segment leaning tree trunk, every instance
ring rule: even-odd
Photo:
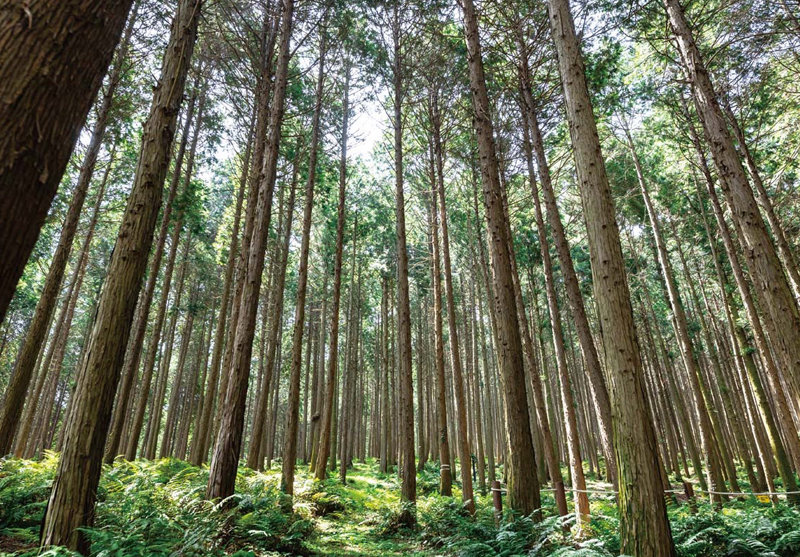
[[[649,194],[639,159],[631,136],[626,126],[625,131],[628,147],[632,155],[637,177],[656,246],[656,253],[673,317],[672,321],[675,334],[679,344],[682,359],[691,388],[689,394],[692,398],[699,418],[698,425],[701,445],[706,458],[711,501],[721,502],[720,493],[726,491],[723,477],[719,467],[720,459],[726,459],[727,455],[721,455],[722,439],[715,439],[711,415],[713,402],[704,379],[700,373],[700,369],[689,334],[688,323],[682,300],[676,282],[664,239],[661,232],[660,222]]]
[[[550,253],[550,247],[537,188],[533,178],[532,160],[530,147],[526,147],[532,196],[534,203],[535,217],[545,280],[545,288],[551,327],[552,338],[561,392],[561,399],[565,421],[567,450],[574,493],[576,527],[580,533],[584,523],[589,521],[589,504],[578,436],[576,414],[569,371],[567,367],[565,342],[560,310],[558,304],[553,265]]]
[[[189,141],[189,135],[197,94],[196,90],[190,99],[179,150],[177,155],[167,200],[164,206],[158,237],[150,266],[150,273],[145,284],[145,288],[136,311],[132,334],[129,341],[124,362],[122,380],[113,416],[111,431],[107,445],[105,458],[107,463],[111,463],[118,453],[132,393],[141,358],[141,354],[148,323],[150,310],[161,265],[174,201],[182,174],[182,164],[186,146]],[[201,100],[191,146],[187,172],[184,182],[184,192],[188,189],[192,171],[193,161],[202,120],[205,95]],[[153,328],[153,336],[156,344],[160,338],[161,326]],[[168,273],[165,273],[164,289],[168,292],[169,287]],[[144,395],[149,392],[149,385],[141,391]]]
[[[110,76],[108,86],[101,101],[89,144],[82,163],[77,183],[71,194],[70,206],[63,224],[57,247],[54,253],[41,295],[19,353],[11,381],[7,389],[0,417],[0,455],[6,454],[9,450],[22,413],[22,408],[38,356],[51,321],[86,197],[93,175],[98,156],[103,143],[114,96],[127,61],[127,54],[138,7],[138,2],[128,21],[123,39],[118,50],[115,64]]]
[[[89,540],[78,528],[91,525],[94,517],[94,506],[111,412],[127,341],[161,203],[163,185],[169,161],[170,151],[187,75],[190,67],[200,16],[201,0],[182,0],[178,6],[162,67],[162,76],[155,91],[150,114],[143,130],[142,147],[132,189],[96,312],[95,320],[73,395],[72,410],[65,426],[64,446],[42,528],[42,546],[63,545],[84,552],[88,552]]]
[[[112,57],[133,0],[116,0],[105,2],[88,2],[81,0],[47,0],[30,3],[4,2],[0,11],[0,118],[0,212],[0,313],[1,322],[38,236],[77,139]]]
[[[478,141],[484,197],[490,240],[495,313],[498,341],[497,348],[500,367],[504,381],[508,479],[508,492],[511,508],[527,516],[540,508],[540,494],[535,453],[529,419],[522,346],[512,278],[511,256],[508,250],[507,226],[503,205],[503,193],[499,178],[499,169],[494,140],[494,133],[479,41],[478,22],[473,0],[463,0],[463,9],[474,114],[473,122]]]
[[[538,170],[546,212],[561,269],[568,301],[586,366],[593,403],[597,410],[598,426],[608,474],[615,488],[617,480],[616,459],[613,448],[610,401],[606,383],[596,346],[594,342],[578,280],[574,267],[569,245],[561,219],[553,188],[549,165],[544,148],[544,143],[532,94],[528,61],[525,56],[521,61],[520,81],[524,109],[527,116],[523,125],[529,127],[533,152]]]
[[[229,251],[226,264],[217,325],[214,334],[214,347],[212,352],[206,390],[200,409],[197,426],[193,434],[190,460],[192,464],[198,466],[206,460],[210,438],[210,432],[214,410],[217,400],[220,367],[228,320],[228,308],[230,303],[234,269],[238,252],[239,230],[246,182],[251,163],[252,146],[254,142],[253,133],[255,122],[255,112],[251,118],[247,138],[247,142],[242,160],[242,167],[234,212]]]
[[[567,0],[547,0],[551,32],[555,45],[563,88],[579,186],[589,242],[594,290],[602,332],[612,409],[612,420],[619,479],[618,507],[621,519],[621,550],[626,554],[671,557],[675,555],[664,498],[658,449],[646,393],[643,364],[639,350],[614,205],[607,177],[586,79],[583,58]]]
[[[287,207],[286,216],[286,222],[282,229],[283,237],[280,245],[276,245],[275,271],[271,288],[272,315],[268,332],[264,333],[267,343],[264,367],[265,372],[254,410],[253,429],[250,448],[247,460],[247,466],[254,469],[263,470],[263,454],[260,450],[263,439],[268,394],[278,349],[278,339],[281,332],[282,319],[284,304],[284,290],[293,218],[301,151],[299,141],[296,147],[296,159],[293,164],[293,174],[290,187],[290,196]]]
[[[271,216],[272,201],[277,172],[277,166],[287,84],[294,5],[294,0],[284,0],[281,24],[281,40],[275,77],[274,94],[270,111],[269,133],[262,168],[259,174],[260,181],[257,198],[250,199],[248,203],[256,203],[253,231],[249,244],[246,273],[239,278],[244,281],[235,336],[228,388],[221,411],[220,426],[212,460],[206,495],[210,499],[224,498],[233,494],[243,432],[245,408],[257,309],[265,256],[264,246]]]
[[[753,275],[756,296],[766,316],[774,322],[776,337],[772,339],[774,348],[786,362],[788,379],[796,397],[800,394],[800,313],[790,285],[782,268],[780,259],[766,228],[740,158],[736,150],[710,77],[695,41],[679,0],[663,0],[676,39],[688,77],[692,85],[695,104],[720,180],[720,185],[730,208],[733,219],[741,233],[741,240],[748,258],[748,265]]]

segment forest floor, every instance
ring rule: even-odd
[[[398,527],[400,485],[396,474],[380,474],[376,462],[357,463],[348,472],[346,485],[340,482],[335,471],[327,482],[315,482],[304,465],[298,467],[293,513],[282,512],[283,496],[278,492],[279,462],[264,474],[241,468],[237,478],[236,494],[220,506],[202,500],[209,469],[170,459],[155,461],[118,462],[105,467],[99,488],[96,525],[85,533],[92,541],[92,554],[101,557],[154,556],[210,556],[261,557],[285,555],[346,557],[413,556],[432,557],[454,555],[469,557],[531,555],[567,557],[608,557],[619,553],[618,518],[613,496],[594,493],[591,500],[592,517],[579,538],[563,529],[560,518],[553,515],[553,500],[548,492],[543,492],[543,521],[537,524],[525,517],[496,526],[489,495],[476,495],[477,513],[471,518],[463,510],[457,485],[452,498],[438,496],[438,469],[431,463],[418,473],[417,529],[409,530]],[[678,554],[682,557],[706,556],[789,557],[800,555],[800,511],[783,504],[774,506],[751,499],[731,501],[718,511],[700,500],[696,514],[686,502],[671,502],[669,512]],[[38,532],[57,462],[57,454],[47,454],[41,461],[0,460],[0,556],[36,556]],[[50,557],[73,555],[65,550],[55,549],[44,553]],[[608,486],[593,480],[589,489],[601,489]]]

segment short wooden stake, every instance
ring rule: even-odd
[[[696,500],[694,490],[692,484],[688,481],[684,480],[683,483],[684,491],[687,498],[687,501],[690,507],[690,512],[695,515],[697,511],[697,507]]]
[[[492,484],[492,494],[494,510],[495,518],[496,522],[499,523],[501,519],[503,514],[502,501],[502,494],[501,485],[499,480],[495,480]]]

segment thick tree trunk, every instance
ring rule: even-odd
[[[27,333],[22,344],[0,414],[0,455],[5,455],[9,450],[22,413],[22,408],[35,365],[51,321],[86,197],[105,135],[114,96],[127,62],[127,54],[138,8],[138,2],[129,19],[106,90],[101,101],[89,144],[82,163],[77,183],[71,195],[70,206],[64,221],[58,243],[52,259],[44,285]]]
[[[95,321],[73,395],[72,411],[65,427],[64,447],[42,527],[42,546],[63,545],[84,552],[88,551],[88,539],[77,528],[93,524],[94,505],[110,418],[129,333],[161,203],[163,183],[167,170],[171,146],[187,74],[190,66],[200,17],[201,0],[182,0],[178,6],[162,68],[162,76],[155,91],[150,114],[144,128],[139,163],[131,192],[96,313]]]
[[[562,273],[566,293],[581,349],[587,369],[593,404],[597,410],[599,432],[608,474],[612,483],[616,487],[617,476],[615,455],[613,450],[610,402],[606,382],[587,316],[583,298],[575,271],[569,246],[561,219],[552,184],[549,165],[544,148],[544,143],[531,91],[527,59],[523,59],[521,85],[527,118],[525,123],[529,125],[533,153],[539,173],[546,212]]]
[[[132,1],[87,2],[80,0],[49,0],[29,4],[7,1],[0,5],[0,96],[3,100],[0,112],[0,162],[0,258],[3,262],[0,272],[0,323],[4,319],[7,308],[38,236],[84,122],[101,84],[123,29]],[[11,445],[4,430],[3,455]],[[4,419],[3,430],[9,429]]]
[[[503,205],[503,193],[499,178],[498,164],[494,141],[494,134],[479,42],[477,14],[472,0],[464,0],[463,8],[474,115],[474,126],[478,141],[485,204],[490,238],[495,314],[499,342],[497,346],[505,396],[506,437],[508,453],[508,492],[511,508],[527,516],[541,507],[536,460],[529,419],[523,356],[513,284],[511,258],[508,248],[507,227]]]
[[[603,337],[619,479],[618,505],[621,521],[621,548],[623,553],[641,556],[675,556],[675,551],[666,512],[656,436],[652,425],[644,380],[644,372],[637,339],[614,205],[609,186],[587,84],[582,54],[567,0],[547,0],[551,32],[556,47],[583,209],[588,233],[594,290]]]
[[[281,24],[281,39],[275,78],[274,93],[270,114],[269,132],[263,164],[259,174],[258,196],[247,201],[256,204],[253,231],[249,244],[246,274],[240,275],[240,280],[244,281],[235,336],[235,342],[228,388],[221,411],[220,426],[210,470],[209,480],[206,494],[209,499],[225,498],[233,494],[243,432],[245,408],[257,309],[264,263],[264,244],[269,226],[277,167],[287,85],[294,6],[294,0],[283,0]]]
[[[173,205],[182,174],[183,158],[189,139],[189,132],[193,117],[197,94],[197,86],[190,99],[183,133],[173,172],[173,177],[163,211],[161,224],[144,291],[138,304],[131,336],[127,347],[122,376],[122,381],[113,415],[112,426],[106,449],[105,461],[110,464],[118,453],[132,392],[139,366],[144,339],[149,321],[149,315],[164,252]],[[191,144],[186,176],[184,180],[184,192],[189,187],[196,148],[203,115],[205,95],[201,99]],[[160,338],[161,326],[153,329],[154,339]],[[182,212],[177,219],[176,230],[182,225]],[[165,272],[164,289],[169,290],[169,280]]]

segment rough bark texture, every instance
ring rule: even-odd
[[[133,0],[116,0],[105,2],[87,2],[83,0],[51,0],[30,3],[17,0],[1,0],[0,5],[0,130],[0,231],[0,317],[2,321],[55,194],[76,140],[99,88],[125,24]]]
[[[136,18],[135,9],[128,23],[107,88],[102,97],[88,147],[82,163],[77,183],[72,192],[70,206],[63,224],[57,247],[52,259],[41,295],[17,359],[16,366],[6,393],[0,416],[0,456],[8,452],[22,413],[22,407],[36,361],[52,318],[83,207],[103,141],[115,92],[120,81],[126,60],[128,47]]]
[[[150,113],[144,128],[141,151],[132,189],[99,301],[94,323],[73,396],[72,411],[65,426],[64,447],[42,529],[42,546],[61,545],[84,552],[88,551],[88,539],[76,529],[93,523],[96,492],[101,469],[102,456],[126,345],[161,203],[163,185],[168,166],[171,145],[196,38],[202,0],[182,0],[178,6],[162,68],[162,76],[155,91]]]
[[[494,140],[494,134],[479,41],[477,14],[472,0],[464,0],[463,8],[474,115],[474,126],[478,142],[484,198],[489,234],[495,314],[497,328],[499,365],[504,381],[508,478],[508,494],[511,508],[528,516],[541,506],[535,454],[529,419],[522,347],[513,284],[511,258],[508,248],[507,225],[504,214],[502,189],[499,178],[499,169]]]
[[[664,499],[656,437],[651,420],[644,381],[644,370],[638,345],[615,212],[586,81],[583,59],[567,0],[547,0],[551,31],[556,48],[585,220],[588,234],[594,289],[602,330],[611,401],[618,472],[621,549],[623,553],[640,556],[675,556]]]
[[[597,412],[600,439],[606,461],[606,467],[612,483],[616,486],[617,474],[615,457],[613,449],[610,402],[606,383],[596,346],[594,342],[577,276],[575,272],[570,250],[557,205],[550,172],[532,93],[527,57],[523,57],[520,77],[524,109],[527,115],[526,123],[529,127],[533,152],[538,170],[547,217],[562,272],[564,286],[587,370],[592,400]]]
[[[774,349],[780,353],[787,366],[787,375],[795,394],[800,394],[800,315],[791,287],[783,270],[780,259],[760,213],[741,160],[736,150],[711,80],[686,19],[683,8],[678,0],[664,0],[671,28],[675,36],[688,77],[693,86],[693,94],[698,115],[720,179],[720,185],[731,211],[732,217],[741,234],[742,243],[754,281],[756,296],[762,309],[775,324],[776,337],[772,340]]]
[[[293,0],[283,0],[281,27],[281,39],[275,76],[274,95],[270,112],[269,134],[262,168],[259,174],[258,197],[250,199],[249,203],[257,203],[252,236],[249,241],[248,258],[245,275],[240,276],[244,282],[233,350],[232,366],[229,372],[229,383],[221,411],[220,426],[211,465],[207,494],[208,499],[226,498],[233,493],[243,433],[245,409],[258,302],[264,264],[264,245],[269,227],[279,151],[288,75],[294,4]]]
[[[559,378],[562,405],[565,421],[567,451],[570,465],[575,508],[576,526],[580,532],[584,521],[589,519],[589,504],[583,467],[579,440],[575,406],[573,397],[571,380],[567,366],[563,328],[557,296],[553,265],[550,253],[550,247],[537,188],[532,173],[530,183],[535,212],[535,216],[544,271],[547,303],[550,320],[553,345]],[[530,155],[530,147],[528,147],[529,172],[532,171],[532,161]]]
[[[397,250],[397,310],[398,398],[398,445],[400,456],[401,499],[404,504],[398,521],[411,526],[416,522],[415,506],[416,496],[416,473],[413,404],[410,303],[408,272],[408,256],[406,238],[403,163],[403,135],[402,104],[404,95],[403,84],[403,54],[401,42],[401,15],[397,2],[394,6],[392,27],[393,49],[393,104],[395,199]]]

